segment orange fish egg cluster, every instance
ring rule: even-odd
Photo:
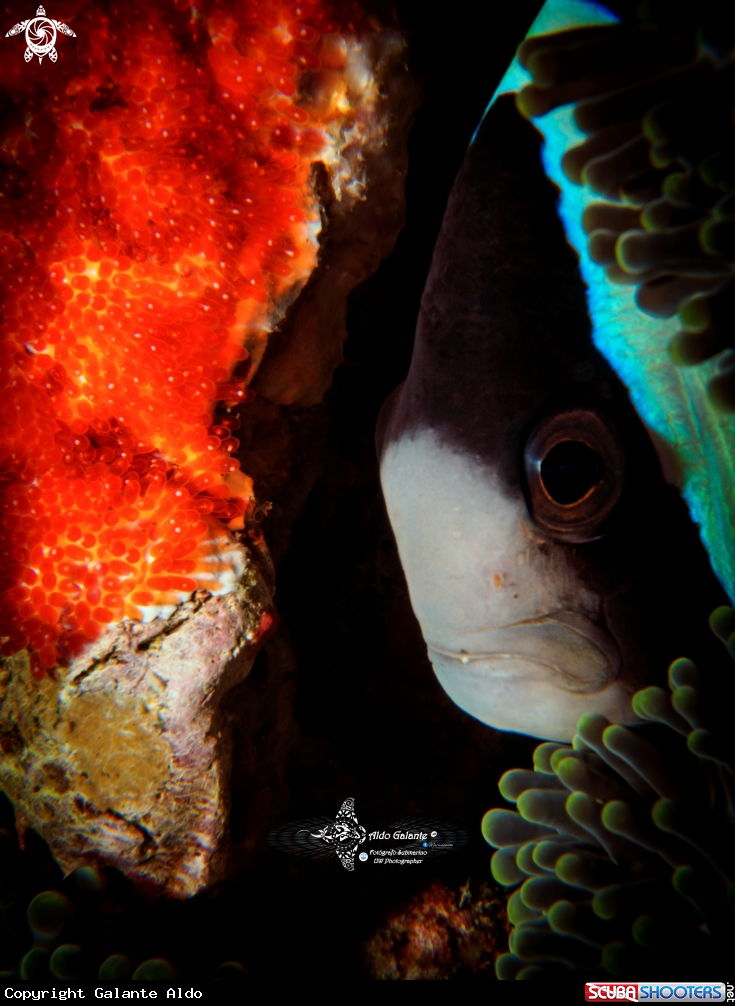
[[[10,98],[0,128],[0,290],[3,299],[0,354],[1,653],[29,649],[33,674],[39,677],[74,656],[110,622],[154,616],[201,589],[220,593],[233,587],[241,570],[233,536],[252,502],[251,483],[236,460],[238,422],[229,409],[253,397],[246,385],[261,357],[268,334],[316,265],[319,205],[311,183],[313,168],[346,110],[324,94],[345,95],[340,80],[340,34],[359,32],[362,14],[358,6],[249,0],[192,5],[177,3],[70,4],[52,13],[77,33],[60,44],[58,63],[23,61],[22,48],[4,51],[0,83]],[[320,100],[303,101],[310,89]]]

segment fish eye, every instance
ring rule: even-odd
[[[598,413],[583,409],[571,409],[549,416],[538,424],[527,442],[524,459],[530,512],[535,523],[553,537],[573,543],[585,543],[601,536],[601,527],[621,495],[624,476],[624,453],[618,436],[610,422]]]
[[[565,440],[556,444],[541,461],[540,468],[541,485],[552,500],[563,505],[570,505],[580,501],[591,492],[602,477],[604,466],[598,454],[584,442],[577,440]]]

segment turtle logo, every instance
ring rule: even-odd
[[[52,62],[56,62],[58,55],[55,46],[58,31],[70,36],[76,37],[75,33],[65,24],[47,17],[43,6],[39,6],[33,19],[21,22],[12,27],[6,34],[7,37],[19,34],[24,31],[27,44],[27,48],[24,55],[25,61],[28,62],[37,54],[40,63],[46,54]]]
[[[349,871],[354,871],[354,859],[358,848],[366,839],[366,830],[358,822],[354,810],[355,801],[353,797],[345,800],[337,815],[336,819],[311,837],[319,839],[335,850],[344,868]]]

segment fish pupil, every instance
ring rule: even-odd
[[[567,440],[556,444],[543,459],[540,466],[541,481],[549,496],[556,502],[563,505],[572,504],[582,499],[601,479],[603,472],[603,464],[597,453],[584,443],[572,440]]]

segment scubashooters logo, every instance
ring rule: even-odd
[[[634,982],[607,981],[603,982],[587,982],[585,986],[585,1001],[609,1002],[613,1000],[635,1002],[649,1001],[659,1003],[663,1001],[678,1002],[693,1002],[698,1001],[725,1002],[725,984],[716,982],[679,982],[675,983],[665,982]]]
[[[467,843],[466,833],[446,823],[415,817],[406,818],[388,827],[367,832],[357,819],[354,798],[349,798],[344,801],[335,819],[317,818],[291,823],[271,832],[268,837],[269,844],[289,854],[325,860],[337,857],[346,871],[354,872],[356,860],[364,864],[379,866],[419,866],[428,858],[454,851]],[[368,847],[359,851],[363,845]]]

